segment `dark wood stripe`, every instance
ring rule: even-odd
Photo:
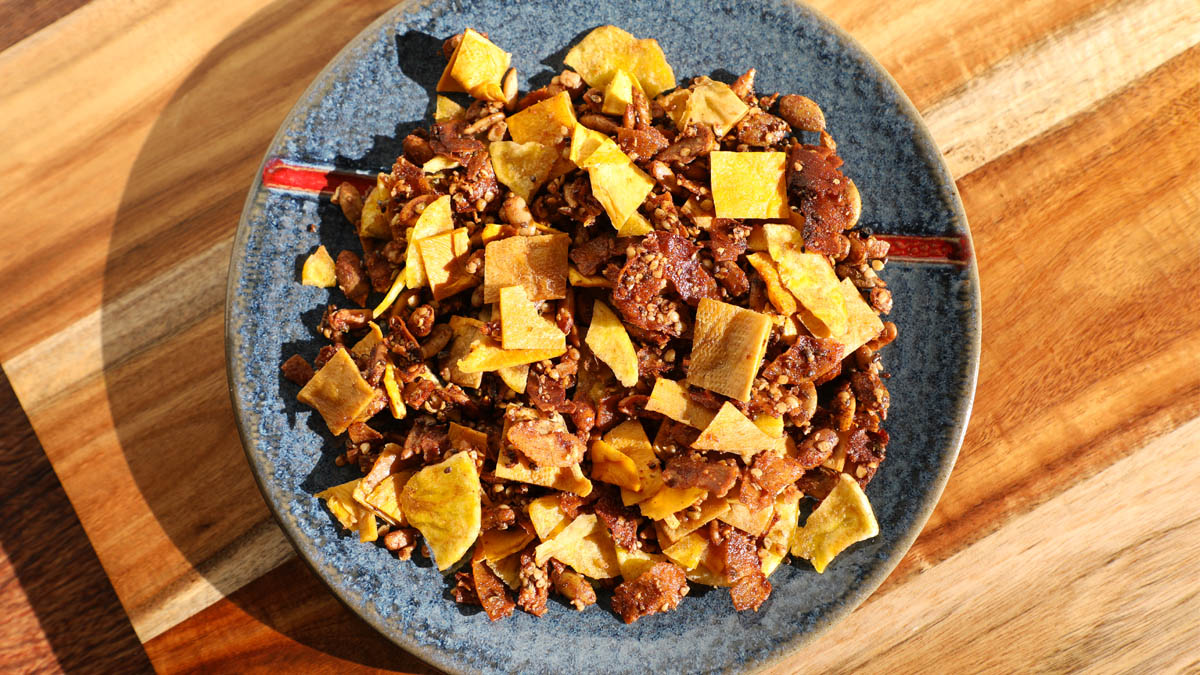
[[[0,669],[10,672],[41,672],[61,669],[67,672],[152,672],[151,665],[71,505],[4,373],[0,370],[0,614]]]
[[[14,0],[0,3],[0,50],[4,50],[85,5],[90,0],[38,0],[34,2],[20,2]]]

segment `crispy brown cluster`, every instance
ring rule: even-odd
[[[481,485],[480,537],[466,569],[455,576],[455,600],[480,606],[495,621],[517,608],[541,616],[553,589],[579,610],[597,601],[593,583],[612,586],[618,573],[590,575],[566,554],[546,555],[543,546],[568,524],[591,522],[621,563],[612,608],[627,622],[676,607],[688,591],[688,580],[729,586],[735,609],[758,609],[771,593],[766,560],[785,556],[799,494],[821,501],[845,472],[865,487],[886,456],[889,397],[878,350],[897,336],[891,322],[865,336],[847,353],[847,342],[805,319],[803,304],[786,313],[776,295],[790,268],[751,264],[749,255],[768,256],[766,224],[795,228],[805,254],[817,254],[871,314],[890,311],[893,298],[879,275],[888,254],[887,243],[855,229],[862,207],[857,189],[846,176],[819,106],[803,96],[756,95],[752,69],[727,88],[704,77],[682,89],[649,97],[636,85],[619,113],[610,106],[612,94],[566,69],[546,86],[519,97],[512,70],[493,88],[482,82],[469,91],[484,98],[445,116],[402,140],[403,153],[366,196],[346,182],[333,197],[360,236],[361,251],[339,251],[333,271],[345,303],[328,307],[318,329],[327,342],[311,366],[297,354],[282,364],[286,378],[305,388],[300,400],[350,416],[339,464],[359,465],[371,487],[466,451],[475,459]],[[688,383],[701,317],[715,302],[754,314],[727,318],[742,333],[764,336],[744,399]],[[580,126],[547,141],[558,155],[553,172],[523,197],[501,180],[492,152],[516,133],[512,116],[562,96]],[[787,159],[779,193],[787,218],[717,218],[712,153],[775,153]],[[644,220],[643,230],[612,222],[614,207],[575,153],[580,135],[589,129],[612,141],[650,188],[629,221]],[[678,92],[729,92],[745,109],[733,124],[679,104]],[[417,532],[395,517],[379,527],[383,544],[406,559],[414,550]],[[531,503],[549,495],[563,520],[549,535]],[[332,372],[339,351],[348,353],[359,375]],[[429,232],[433,210],[446,206],[448,227]],[[458,53],[463,35],[446,41],[448,59]],[[628,350],[614,356],[610,345],[628,342]],[[628,339],[602,336],[598,325]],[[735,431],[746,445],[730,448]],[[628,567],[628,555],[648,564]]]

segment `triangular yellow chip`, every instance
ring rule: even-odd
[[[566,352],[565,348],[548,350],[536,349],[531,350],[517,349],[507,350],[491,338],[481,337],[478,341],[474,342],[465,356],[456,363],[462,373],[490,372],[509,367],[519,366],[557,357]]]
[[[701,430],[710,423],[716,414],[712,411],[694,402],[687,394],[683,383],[660,377],[656,379],[655,383],[645,407],[648,411],[660,413],[674,420]]]
[[[525,143],[534,142],[549,146],[557,147],[565,139],[570,139],[577,125],[570,96],[567,92],[563,91],[548,99],[539,102],[507,118],[508,131],[515,143]]]
[[[729,132],[749,111],[749,106],[741,100],[729,85],[701,76],[686,101],[684,111],[676,123],[681,130],[691,124],[706,124],[712,127],[718,139]]]
[[[781,280],[810,315],[800,314],[807,327],[818,337],[846,334],[848,327],[846,303],[835,272],[827,257],[822,254],[802,251],[803,240],[799,231],[791,225],[779,224],[767,224],[762,226],[767,238],[771,257],[776,262]],[[820,325],[809,325],[812,317],[818,321]]]
[[[726,402],[693,444],[694,449],[711,450],[738,454],[747,460],[763,450],[778,447],[779,439],[771,437],[751,421],[730,403]]]
[[[854,543],[873,537],[878,534],[878,526],[868,499],[854,479],[845,474],[839,474],[839,481],[830,493],[809,516],[804,526],[796,530],[791,541],[791,554],[810,560],[817,572],[822,573],[832,559]]]
[[[638,473],[638,467],[630,457],[617,450],[601,439],[594,439],[590,447],[590,456],[592,463],[591,478],[604,482],[610,483],[635,492],[641,489],[641,483]]]
[[[501,49],[477,32],[468,28],[447,65],[437,87],[437,91],[466,91],[476,98],[503,102],[502,80],[511,63],[511,55]]]
[[[573,69],[591,86],[602,90],[617,70],[624,70],[636,77],[650,99],[676,86],[675,76],[658,43],[652,39],[637,39],[626,31],[611,25],[606,25],[594,29],[569,51],[563,61],[565,65]]]
[[[569,525],[549,540],[537,546],[535,553],[536,562],[540,565],[553,558],[571,567],[584,576],[600,579],[613,578],[621,573],[614,544],[602,524],[594,514],[583,514],[574,519]]]
[[[540,314],[522,286],[511,286],[500,289],[499,309],[502,337],[502,347],[506,350],[566,350],[565,335],[554,322]]]
[[[460,452],[439,463],[425,467],[412,476],[405,485],[400,498],[400,507],[406,519],[423,534],[440,570],[448,569],[465,554],[479,535],[481,523],[481,489],[475,461],[468,452]]]
[[[612,163],[593,164],[588,169],[593,195],[604,208],[615,228],[619,230],[638,209],[652,190],[654,183],[653,179],[627,159],[624,164]],[[589,159],[595,158],[596,152]]]
[[[616,314],[603,303],[597,300],[593,306],[593,316],[585,341],[597,358],[610,367],[619,382],[626,387],[635,387],[638,381],[638,360],[636,351],[626,329]]]
[[[305,261],[302,268],[301,283],[305,285],[328,288],[336,285],[335,263],[325,247],[321,245]]]
[[[454,230],[451,209],[451,201],[449,195],[443,195],[425,206],[409,236],[405,264],[406,284],[408,288],[415,289],[425,286],[428,282],[420,250],[416,242],[422,239]]]
[[[489,145],[490,158],[497,180],[527,201],[531,201],[532,196],[549,178],[556,162],[560,159],[559,151],[553,146],[532,142],[522,144],[510,141],[497,141]]]

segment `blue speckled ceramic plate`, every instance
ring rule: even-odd
[[[347,605],[394,642],[442,669],[465,672],[586,673],[739,671],[769,664],[806,643],[865,599],[898,563],[933,509],[956,458],[970,412],[979,354],[979,287],[965,217],[951,177],[916,112],[891,78],[854,41],[813,10],[785,0],[606,1],[602,3],[499,2],[406,4],[390,11],[356,37],[316,79],[291,112],[268,151],[263,176],[250,190],[234,248],[228,291],[227,350],[231,394],[246,453],[268,503],[300,554]],[[334,251],[358,245],[338,210],[303,179],[331,168],[368,173],[390,167],[406,132],[431,118],[434,83],[443,66],[439,41],[469,26],[488,32],[495,42],[512,52],[525,89],[544,84],[559,68],[567,47],[593,27],[610,23],[659,41],[681,81],[701,73],[729,81],[749,67],[757,67],[759,92],[803,93],[818,101],[864,202],[863,222],[877,232],[897,236],[893,259],[883,274],[894,294],[900,338],[883,353],[892,376],[888,458],[867,491],[880,525],[880,536],[852,547],[819,576],[805,561],[783,566],[770,578],[776,590],[758,612],[735,613],[724,589],[692,593],[677,610],[624,625],[603,605],[580,613],[556,602],[542,619],[518,611],[508,620],[491,624],[483,613],[453,604],[436,568],[397,561],[391,553],[341,533],[313,493],[357,476],[355,469],[334,466],[335,446],[317,415],[295,402],[296,387],[280,377],[279,364],[295,352],[313,358],[321,345],[313,330],[332,293],[298,284],[299,261],[319,243]]]

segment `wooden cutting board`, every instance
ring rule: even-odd
[[[923,113],[958,182],[973,230],[984,298],[983,354],[974,416],[957,466],[935,514],[902,564],[863,607],[779,670],[896,670],[1200,670],[1200,523],[1193,505],[1200,478],[1200,311],[1200,273],[1200,8],[1194,0],[1016,0],[1009,2],[824,0],[814,3],[880,59]],[[7,242],[0,259],[0,361],[130,621],[157,670],[424,668],[347,614],[299,562],[267,512],[242,456],[227,397],[222,336],[225,281],[232,234],[262,153],[289,108],[322,65],[391,3],[279,0],[11,3],[0,10],[0,191]]]

